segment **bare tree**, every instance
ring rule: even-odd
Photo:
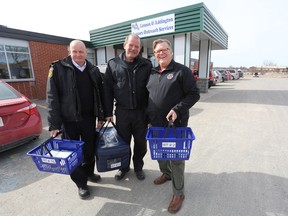
[[[263,62],[263,66],[277,66],[277,64],[272,61],[268,60],[266,60]]]

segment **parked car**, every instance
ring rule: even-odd
[[[224,82],[228,80],[228,77],[226,76],[228,76],[226,71],[224,70],[216,70],[221,74],[222,78],[223,83]]]
[[[244,72],[243,74],[242,70],[238,70],[239,78],[243,78],[244,76]]]
[[[216,77],[217,76],[218,76],[217,82],[224,82],[225,81],[221,73],[217,70],[214,71]],[[216,74],[217,74],[218,75],[216,75]]]
[[[259,77],[258,71],[257,73],[256,71],[253,75],[253,77]]]
[[[227,70],[231,73],[232,77],[233,80],[238,79],[239,79],[239,75],[237,71],[233,69],[232,69]]]
[[[217,77],[216,79],[215,74],[214,76],[212,71],[209,71],[209,75],[208,88],[212,87],[210,86],[215,86],[217,82]]]
[[[226,71],[228,79],[228,80],[232,80],[233,78],[230,72],[231,71]]]
[[[42,120],[39,112],[35,103],[31,102],[28,98],[19,92],[6,82],[0,80],[0,152],[22,145],[34,139],[39,137],[42,131]]]

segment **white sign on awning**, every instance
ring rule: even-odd
[[[131,32],[137,34],[141,39],[141,37],[145,37],[168,33],[175,32],[175,14],[170,14],[168,15],[167,15],[150,19],[133,23],[131,23]]]

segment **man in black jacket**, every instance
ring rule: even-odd
[[[69,49],[70,55],[63,59],[52,63],[50,67],[47,84],[47,96],[48,118],[49,129],[52,137],[56,136],[58,132],[62,129],[64,138],[75,140],[80,140],[84,141],[83,150],[83,164],[70,174],[71,179],[74,181],[78,188],[78,193],[81,199],[89,198],[90,193],[87,186],[87,181],[97,182],[101,179],[100,175],[94,174],[95,162],[95,139],[96,117],[98,117],[98,124],[101,124],[104,119],[104,115],[102,103],[102,91],[103,81],[101,77],[99,69],[86,60],[87,54],[87,50],[85,45],[82,41],[74,40],[70,44]]]
[[[160,66],[153,68],[147,86],[149,93],[149,99],[147,111],[149,118],[149,123],[155,127],[163,127],[167,126],[168,121],[172,121],[176,127],[186,127],[188,124],[189,114],[189,110],[200,98],[199,89],[197,88],[195,80],[191,70],[187,67],[174,61],[172,47],[170,41],[163,39],[158,39],[153,42],[153,46],[155,57]],[[185,160],[158,160],[160,170],[162,174],[154,180],[154,184],[159,185],[164,183],[169,180],[172,180],[173,197],[168,208],[169,213],[175,213],[179,211],[185,196],[184,195],[184,178]]]
[[[149,77],[152,66],[151,62],[147,59],[143,58],[139,54],[141,50],[141,40],[137,34],[131,34],[126,37],[124,44],[124,52],[109,61],[107,67],[104,77],[104,104],[106,120],[109,121],[113,121],[113,115],[114,99],[115,101],[115,105],[116,127],[119,134],[129,145],[133,136],[134,140],[133,163],[135,172],[138,179],[141,180],[145,179],[145,174],[143,170],[144,163],[143,159],[147,151],[147,144],[145,136],[147,131],[147,120],[145,112],[148,100],[148,92],[146,88],[147,81]],[[115,180],[122,180],[130,168],[130,164],[129,166],[119,170],[115,176]],[[132,154],[130,149],[130,159]]]

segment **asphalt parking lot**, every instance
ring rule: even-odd
[[[182,209],[176,215],[183,216],[288,216],[288,150],[287,139],[288,117],[288,78],[260,78],[246,77],[242,79],[229,81],[212,86],[207,93],[201,95],[200,101],[191,109],[189,124],[196,137],[193,146],[190,160],[186,162],[185,175],[185,198]],[[0,216],[51,216],[75,215],[96,216],[150,216],[169,215],[167,208],[172,197],[171,182],[159,186],[153,185],[153,180],[160,175],[157,162],[151,159],[149,151],[146,155],[144,169],[146,176],[145,181],[138,181],[132,169],[128,174],[126,179],[122,181],[114,181],[115,171],[101,173],[102,179],[101,183],[89,183],[91,198],[87,200],[79,200],[77,188],[67,175],[47,173],[38,171],[31,158],[25,155],[28,151],[48,138],[47,124],[45,117],[46,113],[44,101],[36,101],[43,118],[44,126],[43,133],[39,139],[18,148],[0,154]]]

